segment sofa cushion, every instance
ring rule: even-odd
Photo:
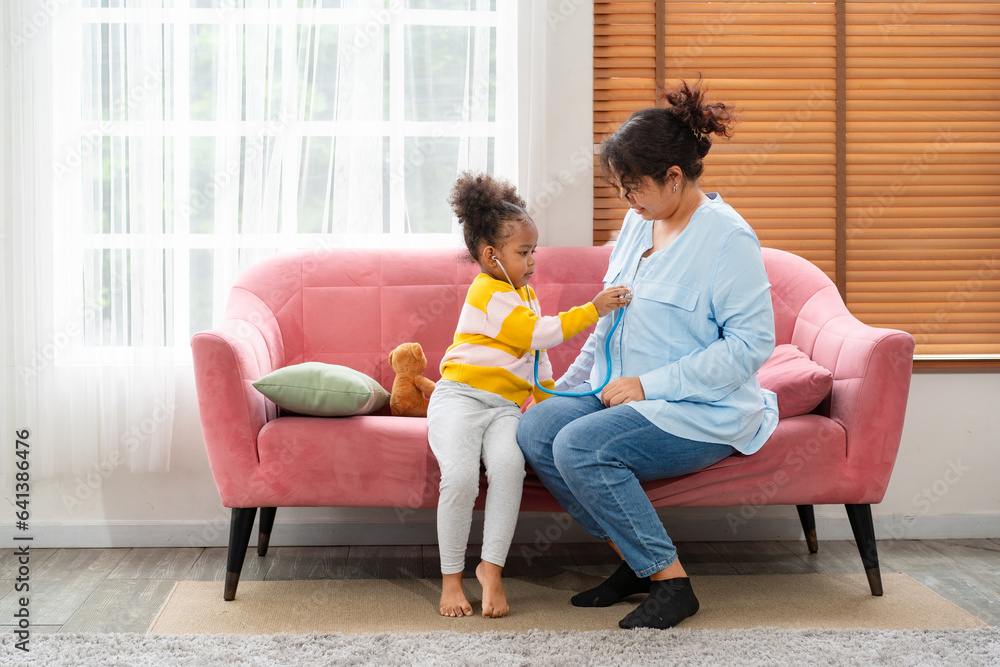
[[[402,510],[397,515],[401,525],[411,510],[437,507],[440,476],[437,461],[427,442],[426,419],[373,415],[366,415],[335,420],[293,416],[271,420],[259,432],[257,444],[262,485],[255,501],[272,504],[263,506],[395,507]]]
[[[826,368],[814,362],[796,346],[791,344],[783,344],[775,347],[773,354],[758,371],[757,377],[762,387],[776,392],[779,409],[779,418],[785,418],[809,413],[818,406],[831,390],[833,383],[833,374]]]
[[[255,388],[283,409],[302,415],[325,417],[336,417],[362,415],[374,412],[385,406],[391,396],[378,382],[361,372],[345,366],[315,362],[306,362],[277,369],[252,384]]]

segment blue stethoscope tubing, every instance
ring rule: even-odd
[[[588,396],[597,394],[605,388],[611,378],[612,368],[610,349],[611,339],[621,320],[626,306],[618,309],[613,324],[605,339],[606,376],[602,384],[595,389],[585,392],[565,392],[546,389],[540,385],[538,373],[540,356],[540,350],[534,350],[535,361],[534,366],[534,383],[536,388],[551,395],[574,397]],[[499,259],[494,255],[492,259],[500,267],[516,294],[517,290]],[[529,297],[527,306],[535,313]]]
[[[612,373],[612,365],[610,351],[611,338],[623,316],[625,307],[618,309],[613,324],[606,337],[604,346],[607,365],[606,377],[600,386],[590,391],[584,392],[564,392],[556,390],[549,390],[540,385],[538,373],[540,356],[540,351],[535,351],[534,373],[535,387],[541,391],[552,395],[574,397],[595,395],[602,391],[609,381]]]

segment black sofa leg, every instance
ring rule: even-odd
[[[259,533],[258,537],[257,554],[260,557],[266,556],[269,544],[269,539],[272,529],[276,512],[276,507],[264,507],[260,509]]]
[[[257,508],[232,508],[229,544],[227,562],[227,569],[224,593],[224,600],[229,601],[234,600],[254,521],[256,516]]]
[[[814,509],[812,505],[797,505],[797,508],[800,520],[805,536],[809,552],[814,554],[818,552],[818,541],[815,522]]]
[[[846,504],[845,506],[863,565],[865,569],[872,595],[879,596],[883,594],[871,508],[869,504]]]

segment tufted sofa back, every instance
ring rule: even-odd
[[[258,348],[258,358],[270,358],[270,368],[261,368],[261,375],[286,365],[315,361],[350,366],[378,380],[388,390],[395,375],[388,363],[389,352],[402,342],[420,342],[429,360],[425,376],[437,381],[443,352],[450,345],[468,287],[478,272],[478,266],[462,259],[465,250],[451,249],[409,251],[404,249],[342,249],[288,253],[261,262],[242,274],[234,287],[227,308],[227,320],[240,319],[243,336]],[[600,289],[611,247],[585,247],[581,248],[539,248],[536,254],[536,271],[531,281],[545,314],[554,314],[590,301]],[[557,373],[571,364],[586,338],[584,333],[549,351]]]
[[[793,343],[819,363],[833,370],[833,365],[839,352],[836,344],[831,346],[831,341],[823,339],[821,333],[828,321],[840,317],[851,317],[835,285],[824,272],[807,260],[796,255],[771,248],[763,248],[762,252],[768,277],[772,285],[771,293],[775,319],[776,344]]]

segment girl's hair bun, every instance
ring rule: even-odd
[[[449,201],[461,224],[468,225],[494,227],[503,217],[509,217],[510,212],[509,203],[523,209],[526,203],[517,193],[516,188],[506,180],[495,178],[488,174],[474,174],[470,172],[463,172],[453,187]]]
[[[479,248],[484,244],[496,245],[511,232],[504,223],[513,220],[531,220],[525,209],[525,201],[517,194],[516,187],[508,181],[483,173],[464,172],[460,175],[452,189],[449,202],[463,227],[464,237],[471,256],[475,259]]]

